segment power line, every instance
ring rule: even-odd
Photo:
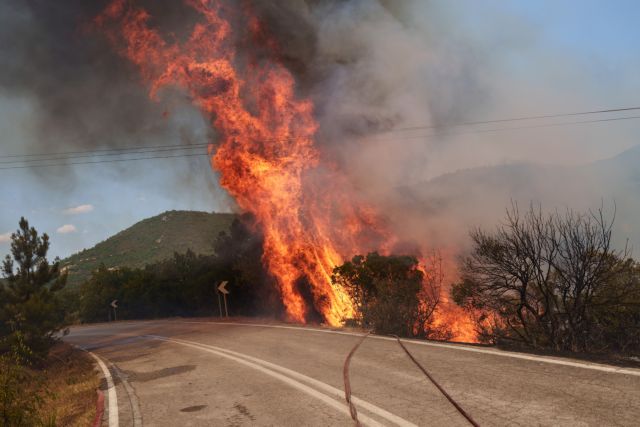
[[[439,136],[448,135],[454,135],[480,133],[503,131],[529,129],[545,127],[554,127],[581,124],[596,123],[636,119],[640,119],[640,116],[628,116],[624,117],[589,120],[537,125],[516,127],[485,129],[463,132],[436,133],[424,135],[397,137],[393,139],[377,139],[381,141],[394,141],[412,139],[426,139]],[[10,164],[19,164],[22,166],[10,166],[0,167],[0,170],[35,168],[44,168],[60,166],[108,163],[145,160],[160,159],[179,158],[201,156],[208,156],[208,153],[197,153],[195,154],[179,154],[167,156],[157,156],[136,158],[114,159],[58,163],[50,164],[40,164],[24,165],[24,163],[36,161],[44,161],[63,160],[67,158],[29,160],[6,162]],[[151,150],[141,153],[119,153],[115,155],[158,153],[162,151],[173,151],[171,150]],[[81,156],[84,157],[93,157],[91,156]]]
[[[63,166],[72,165],[83,165],[90,164],[111,163],[133,161],[140,161],[144,160],[161,159],[180,158],[202,156],[208,156],[208,154],[200,154],[186,154],[166,156],[143,157],[141,158],[115,159],[105,160],[91,161],[73,162],[52,164],[19,166],[0,167],[0,170],[18,169],[35,168],[43,168]]]
[[[189,150],[204,148],[205,145],[199,146],[201,144],[196,144],[189,146],[183,146],[174,148],[156,149],[151,149],[132,152],[120,153],[109,153],[95,154],[91,153],[78,155],[55,157],[48,157],[35,159],[19,160],[0,161],[0,165],[5,164],[16,164],[33,163],[49,161],[64,160],[70,160],[82,158],[105,157],[129,155],[136,154],[150,154],[166,152]]]
[[[363,137],[364,139],[368,139],[376,141],[393,141],[409,139],[419,139],[443,136],[456,135],[475,134],[499,132],[517,130],[525,130],[543,128],[549,128],[575,125],[618,121],[633,120],[640,119],[640,116],[626,116],[622,117],[567,122],[551,123],[524,126],[483,129],[479,129],[466,131],[433,133],[424,135],[415,135],[391,138],[387,139],[374,137]]]
[[[93,150],[62,152],[35,153],[33,154],[19,154],[1,155],[0,158],[13,158],[26,157],[49,156],[75,155],[98,153],[123,152],[121,154],[136,154],[137,150],[155,149],[189,147],[206,147],[210,143],[197,143],[188,145],[180,144],[174,144],[151,146],[144,146],[124,148],[117,148]],[[131,153],[127,152],[131,151]]]
[[[433,129],[445,129],[468,126],[533,120],[588,115],[602,114],[620,112],[640,110],[640,106],[636,107],[631,107],[604,109],[587,111],[516,117],[478,121],[473,121],[435,125],[424,125],[405,127],[388,130],[382,130],[374,132],[381,135],[407,131]],[[174,144],[140,147],[112,148],[108,149],[77,151],[0,155],[0,159],[7,158],[22,158],[33,157],[86,155],[86,157],[99,156],[133,154],[162,149],[182,149],[209,146],[207,142],[187,145],[181,144]],[[507,130],[530,129],[540,127],[548,127],[597,122],[636,119],[640,117],[631,116],[620,118],[611,118],[595,120],[535,125],[520,127],[501,128],[485,130],[470,131],[467,133],[484,132],[493,132]],[[270,139],[263,142],[280,141],[285,141],[289,139]],[[453,133],[439,133],[426,136],[435,136]],[[41,160],[53,160],[51,159],[37,159]]]
[[[386,132],[406,131],[425,129],[432,129],[458,127],[497,123],[535,120],[542,119],[557,118],[575,116],[601,114],[618,112],[635,111],[640,110],[640,106],[636,107],[630,107],[606,109],[577,112],[560,113],[544,115],[524,116],[499,119],[495,119],[480,121],[473,121],[436,125],[420,125],[395,129]]]
[[[44,157],[36,159],[0,161],[0,165],[4,164],[10,166],[0,166],[0,170],[35,168],[44,168],[71,165],[110,163],[147,160],[192,157],[209,155],[208,153],[178,154],[174,155],[116,159],[104,159],[91,161],[66,162],[62,163],[42,164],[38,162],[48,162],[62,160],[71,160],[81,158],[117,156],[144,154],[151,154],[207,147],[210,143],[199,143],[188,145],[182,144],[105,150],[61,153],[57,153],[58,157]],[[427,139],[441,136],[508,131],[576,125],[640,119],[640,116],[626,116],[622,117],[613,117],[598,119],[532,125],[512,127],[504,127],[488,129],[480,129],[458,132],[445,132],[397,137],[389,139],[372,138],[381,141],[394,141],[410,139]],[[600,112],[625,111],[639,109],[635,108],[608,110],[600,110]],[[571,113],[563,114],[563,116],[574,115],[594,114],[598,112]],[[261,142],[276,141],[289,141],[295,138],[263,140]],[[45,156],[52,154],[28,154],[24,157]],[[521,118],[519,119],[500,119],[504,121],[526,120],[530,118]],[[547,117],[556,117],[551,115],[545,116],[530,116],[534,118]],[[474,122],[474,124],[496,122],[497,121]],[[18,158],[18,154],[4,157]],[[406,131],[410,128],[402,128]],[[35,163],[28,165],[24,163]]]

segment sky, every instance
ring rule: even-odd
[[[476,78],[482,88],[483,100],[466,118],[478,120],[640,105],[640,2],[580,0],[516,1],[432,0],[431,4],[447,17],[448,37],[469,39],[469,54],[479,56]],[[53,256],[65,257],[82,249],[90,247],[142,219],[170,210],[231,211],[235,206],[220,188],[205,157],[185,159],[168,159],[98,165],[79,165],[62,168],[0,170],[0,253],[8,253],[8,235],[16,229],[20,217],[25,216],[37,229],[51,236]],[[517,162],[569,164],[587,163],[611,157],[637,144],[640,119],[626,122],[554,129],[479,139],[473,136],[461,136],[432,147],[428,163],[410,178],[417,182],[461,169]],[[32,123],[38,100],[17,95],[0,87],[0,156],[40,153],[47,144],[46,136],[34,133]],[[175,130],[189,128],[193,142],[206,142],[207,126],[197,112],[187,108],[170,117],[181,126],[160,127],[146,136],[158,145],[175,143],[184,137]]]

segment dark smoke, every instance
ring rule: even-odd
[[[182,144],[201,144],[213,139],[213,132],[187,98],[178,91],[165,93],[159,103],[150,101],[147,89],[137,72],[128,61],[122,59],[92,23],[108,2],[104,1],[70,0],[53,1],[41,0],[7,0],[0,3],[0,94],[9,109],[20,101],[27,105],[28,136],[18,141],[10,140],[3,143],[2,154],[45,153]],[[205,159],[191,157],[174,161],[175,182],[172,187],[157,189],[167,195],[188,189],[204,182],[215,196],[225,200]],[[189,29],[185,23],[195,20],[195,13],[180,1],[145,1],[154,15],[153,22],[177,38]],[[66,192],[87,170],[82,170],[77,177],[75,168],[33,168],[32,172],[45,184]],[[144,170],[135,163],[111,163],[113,173],[124,180],[133,179]]]
[[[58,2],[7,0],[0,5],[0,47],[3,53],[0,57],[0,86],[5,94],[27,98],[33,102],[35,120],[32,125],[37,132],[35,152],[57,151],[61,148],[84,147],[96,148],[125,146],[140,142],[149,135],[160,134],[162,126],[162,105],[151,103],[130,66],[115,55],[104,39],[88,32],[86,28],[91,18],[101,10],[103,3],[78,0],[67,0]]]
[[[106,5],[108,1],[65,0],[61,1],[33,0],[4,0],[0,6],[0,89],[6,95],[29,98],[34,104],[36,119],[33,125],[38,131],[37,145],[41,144],[53,151],[60,146],[88,146],[92,148],[144,144],[146,140],[161,138],[167,123],[163,116],[168,104],[149,102],[147,92],[137,73],[127,61],[122,60],[99,32],[91,29],[91,21]],[[370,69],[369,74],[361,68],[371,66],[372,47],[363,39],[342,40],[341,46],[327,46],[327,31],[342,32],[383,22],[400,32],[407,31],[405,20],[414,2],[397,2],[318,0],[257,0],[250,3],[279,43],[282,60],[297,77],[302,95],[312,95],[317,102],[318,115],[332,121],[332,135],[338,135],[344,131],[358,133],[392,127],[403,121],[402,112],[383,110],[393,88],[385,87],[384,82],[368,81],[378,70]],[[152,25],[161,28],[169,40],[179,40],[188,34],[198,15],[181,1],[134,1],[148,9],[152,17]],[[335,91],[342,82],[352,84],[349,95],[358,101],[377,100],[370,108],[337,116],[330,111],[335,107]],[[471,80],[466,70],[459,82]],[[185,100],[176,99],[164,100],[172,105]],[[396,35],[389,32],[385,37],[391,41]],[[470,84],[456,85],[466,91]],[[438,115],[446,115],[446,111],[436,110]]]

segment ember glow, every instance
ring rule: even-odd
[[[234,197],[240,209],[253,213],[264,234],[264,262],[277,281],[288,318],[293,321],[304,322],[318,315],[329,324],[338,325],[353,315],[353,305],[343,290],[331,284],[330,276],[334,267],[341,264],[345,257],[374,250],[388,253],[396,240],[385,224],[371,208],[360,202],[344,176],[317,148],[314,137],[318,129],[312,101],[296,96],[294,77],[278,59],[278,46],[250,9],[207,0],[188,0],[187,4],[202,16],[184,42],[169,41],[150,25],[151,15],[127,0],[114,0],[96,21],[123,55],[133,63],[150,86],[151,97],[156,99],[163,88],[176,87],[185,91],[210,120],[219,137],[209,148],[212,167],[220,173],[220,184]],[[256,48],[247,53],[236,48],[241,43],[249,43]],[[302,288],[307,288],[312,298],[304,298]]]

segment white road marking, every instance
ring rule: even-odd
[[[118,408],[117,395],[114,382],[110,372],[108,368],[101,358],[94,353],[89,351],[87,351],[96,361],[102,371],[104,376],[106,380],[108,392],[108,423],[109,427],[119,427],[119,419]]]
[[[636,376],[640,376],[640,369],[628,368],[620,368],[596,363],[572,361],[540,356],[530,355],[521,353],[474,347],[462,344],[450,344],[427,341],[420,341],[408,339],[403,339],[404,342],[412,344],[437,347],[499,356],[546,363],[594,370],[612,373]],[[361,334],[343,331],[291,326],[245,323],[239,323],[207,321],[171,321],[182,323],[213,324],[219,325],[256,327],[286,329],[307,332],[314,332],[353,336],[361,336]],[[370,338],[375,339],[391,341],[397,341],[394,338],[376,335],[370,335]]]
[[[213,353],[219,356],[227,358],[262,372],[304,392],[309,395],[323,401],[350,418],[350,413],[346,403],[342,402],[343,395],[342,391],[312,378],[272,363],[226,349],[196,342],[153,335],[147,335],[147,337],[182,345]],[[399,426],[415,427],[416,425],[381,408],[360,399],[354,398],[354,403],[367,410]],[[359,418],[365,425],[380,426],[378,422],[360,413]],[[299,379],[315,386],[329,394],[328,396],[293,378]]]
[[[127,377],[117,366],[113,365],[114,371],[119,379],[125,390],[129,399],[130,405],[132,410],[133,422],[133,427],[142,427],[142,416],[141,416],[139,403],[134,390],[130,384]]]
[[[241,353],[219,347],[206,344],[173,338],[169,339],[179,342],[183,342],[197,345],[228,353],[232,355],[246,359],[270,369],[278,371],[284,374],[315,386],[329,394],[340,401],[344,398],[344,391],[336,388],[313,378],[276,364]],[[408,427],[417,427],[416,425],[398,416],[352,395],[352,400],[356,405],[369,411],[399,426]]]

